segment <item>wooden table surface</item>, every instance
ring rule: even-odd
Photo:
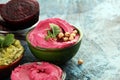
[[[52,17],[58,17],[64,19],[70,23],[76,26],[80,29],[82,29],[84,36],[79,50],[75,56],[63,66],[62,66],[64,70],[67,73],[66,80],[120,80],[120,0],[57,0],[53,2],[50,2],[53,0],[38,0],[40,3],[40,20],[41,20]],[[29,62],[32,61],[36,61],[36,59],[34,58],[29,50],[27,45],[25,41],[22,41],[23,44],[26,50],[25,53],[25,55],[21,63]],[[78,59],[81,59],[85,62],[81,65],[78,65]],[[6,0],[0,0],[1,3],[5,1]]]

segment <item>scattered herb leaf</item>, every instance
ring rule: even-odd
[[[3,37],[4,36],[0,36],[0,46],[1,48],[9,46],[14,43],[15,38],[14,40],[14,34],[7,34],[7,35]]]
[[[45,35],[45,39],[48,40],[50,38],[56,38],[56,36],[60,33],[60,29],[58,25],[51,23],[50,25],[49,23],[51,30],[48,30],[47,35],[46,37]]]

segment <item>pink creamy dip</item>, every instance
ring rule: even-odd
[[[30,42],[34,47],[49,48],[64,48],[70,46],[74,44],[78,41],[80,35],[77,35],[74,40],[65,42],[59,42],[53,39],[47,40],[45,40],[45,36],[47,35],[47,30],[51,28],[50,27],[49,24],[52,23],[58,25],[61,29],[62,30],[65,32],[70,32],[71,33],[75,28],[64,20],[57,18],[50,18],[39,22],[37,26],[31,31],[28,37],[28,38]]]
[[[11,80],[63,80],[61,79],[62,75],[62,71],[61,68],[55,65],[45,62],[32,62],[34,63],[29,63],[22,65],[21,65],[14,69],[14,71],[12,71],[11,78]]]

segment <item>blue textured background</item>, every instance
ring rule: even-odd
[[[74,58],[70,60],[67,64],[63,66],[63,69],[66,71],[67,75],[66,80],[120,80],[120,34],[120,0],[38,0],[40,3],[40,20],[42,20],[51,17],[58,17],[64,19],[70,23],[82,29],[84,35],[81,46],[77,54]],[[36,60],[31,54],[26,44],[24,44],[26,51],[25,55],[23,59],[24,62],[34,61]],[[83,59],[84,61],[85,62],[81,65],[78,65],[77,63],[78,59]],[[6,1],[8,0],[0,0],[0,4]]]

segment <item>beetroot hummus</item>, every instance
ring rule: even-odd
[[[32,62],[34,63],[29,63],[22,65],[21,65],[14,69],[14,71],[12,71],[11,78],[11,80],[62,80],[62,72],[61,68],[55,65],[45,62]]]
[[[71,36],[69,37],[67,37],[67,33],[68,35],[69,36],[74,30],[78,30],[77,29],[68,23],[64,20],[57,18],[50,18],[39,22],[37,26],[32,30],[28,36],[28,38],[30,42],[34,47],[47,48],[64,48],[72,45],[76,43],[78,40],[80,36],[80,34],[76,33],[78,34],[75,34],[74,38],[71,38]],[[56,36],[56,37],[50,38],[47,40],[45,39],[46,35],[48,37],[52,37],[51,34],[53,34],[53,37],[55,32],[56,34],[58,30],[59,32]],[[59,26],[59,29],[56,30],[56,26],[55,29],[53,26],[53,30],[51,33],[51,29],[50,25],[57,26],[57,29]],[[58,36],[60,33],[60,37]]]

